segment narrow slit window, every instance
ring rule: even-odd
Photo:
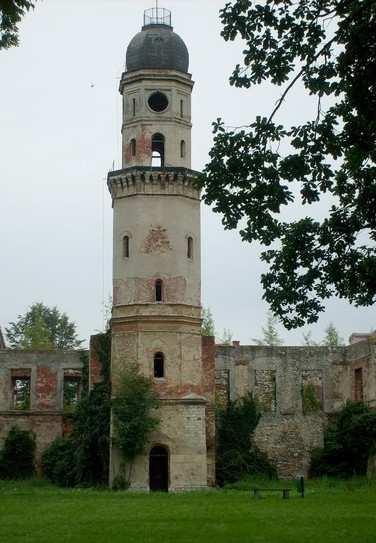
[[[131,142],[131,153],[132,157],[135,157],[136,155],[136,139],[132,139]]]
[[[362,368],[358,368],[354,370],[355,390],[355,398],[354,398],[356,402],[362,402],[364,398],[363,387],[363,372]]]
[[[180,146],[180,150],[181,158],[185,158],[186,154],[186,144],[184,140],[182,140]]]
[[[130,254],[130,239],[127,235],[123,237],[123,257],[125,258],[129,258]]]
[[[155,283],[155,301],[158,302],[162,302],[163,292],[163,284],[162,280],[158,279]]]
[[[184,116],[184,102],[181,98],[180,103],[180,117],[183,118]]]
[[[132,109],[133,117],[137,116],[136,115],[136,100],[137,99],[133,98],[132,105]]]
[[[154,378],[158,378],[159,379],[164,378],[164,357],[163,353],[159,352],[155,354],[154,359]]]
[[[187,255],[188,259],[193,259],[193,239],[192,237],[188,237],[187,242]]]

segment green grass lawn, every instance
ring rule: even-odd
[[[364,481],[339,482],[334,484],[329,481],[308,483],[307,496],[303,500],[294,493],[289,500],[282,500],[279,494],[259,500],[252,499],[247,491],[231,489],[198,493],[172,494],[140,494],[87,489],[60,489],[39,481],[23,482],[0,482],[0,543],[45,543],[76,542],[105,543],[109,542],[196,543],[241,543],[292,543],[296,542],[331,543],[376,543],[376,484],[368,484]]]

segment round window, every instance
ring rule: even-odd
[[[166,95],[161,92],[157,91],[152,94],[151,95],[148,100],[149,107],[154,111],[159,112],[161,112],[165,110],[168,106],[168,99]]]

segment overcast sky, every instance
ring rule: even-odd
[[[143,10],[153,6],[153,0],[42,0],[20,25],[20,47],[0,52],[0,247],[1,261],[0,284],[0,325],[5,326],[36,301],[57,306],[77,322],[80,337],[85,338],[103,328],[103,298],[110,296],[112,267],[112,209],[105,182],[108,170],[121,165],[121,101],[117,86],[124,67],[126,45],[141,28]],[[193,98],[192,168],[199,170],[205,166],[212,141],[211,122],[222,116],[228,125],[236,126],[249,122],[258,114],[268,114],[280,93],[280,89],[265,88],[247,91],[230,88],[228,79],[233,67],[241,58],[242,44],[227,44],[220,36],[219,10],[226,0],[165,0],[159,5],[172,10],[174,30],[185,40],[190,52],[190,70],[196,83]],[[259,258],[259,247],[243,243],[237,232],[224,231],[219,216],[203,205],[202,238],[202,303],[213,310],[218,336],[226,326],[244,344],[252,343],[252,338],[260,336],[267,310],[260,285],[260,273],[264,270]],[[345,339],[354,331],[368,331],[375,326],[375,311],[371,308],[357,309],[342,301],[332,300],[318,323],[310,328],[316,340],[321,340],[328,322],[334,322]],[[281,120],[293,123],[312,108],[298,88],[281,111]],[[301,344],[303,329],[288,332],[280,328],[286,344]]]

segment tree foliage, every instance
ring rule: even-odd
[[[275,476],[275,470],[271,465],[265,455],[253,444],[252,439],[255,430],[261,416],[256,404],[251,395],[247,395],[238,400],[229,402],[227,406],[217,408],[216,419],[217,446],[216,467],[216,473],[217,483],[222,486],[227,483],[236,482],[247,475],[254,474],[265,474],[271,476]]]
[[[232,343],[233,334],[230,329],[224,328],[223,331],[222,336],[218,339],[219,344],[228,346],[233,344]]]
[[[101,364],[101,373],[103,381],[95,385],[90,392],[86,392],[78,403],[71,416],[72,426],[72,432],[68,437],[55,440],[43,453],[42,462],[44,475],[53,482],[62,486],[93,485],[102,485],[108,483],[109,464],[111,398],[110,372],[109,374],[111,351],[111,334],[108,332],[97,337],[98,357]]]
[[[330,475],[344,477],[356,475],[365,475],[367,468],[368,457],[376,451],[376,413],[363,403],[348,402],[329,425],[325,433],[323,449],[318,449],[312,454],[311,469],[311,474],[315,476]]]
[[[268,313],[266,325],[262,329],[262,339],[253,339],[257,345],[278,346],[283,345],[283,340],[280,336],[277,326],[278,322],[278,318],[274,317],[272,313]]]
[[[230,79],[231,85],[246,89],[266,82],[283,87],[283,92],[268,117],[259,117],[239,129],[226,128],[221,118],[214,123],[214,144],[202,180],[205,201],[221,214],[226,228],[233,229],[242,223],[241,237],[248,242],[259,241],[267,247],[261,256],[270,268],[262,276],[265,299],[287,329],[318,321],[319,312],[324,311],[324,300],[334,295],[360,306],[372,305],[376,298],[376,140],[376,2],[372,0],[301,0],[297,2],[267,0],[263,3],[246,0],[228,2],[221,11],[222,35],[227,42],[239,38],[244,41],[243,63],[237,65]],[[278,114],[291,89],[298,81],[315,102],[317,111],[312,118],[296,126],[283,126],[278,119]],[[322,220],[315,218],[314,205],[326,196],[333,202],[327,214]],[[293,203],[299,202],[307,215],[296,220],[283,220]]]
[[[12,348],[27,349],[58,349],[58,350],[78,348],[82,342],[78,338],[76,330],[76,324],[68,319],[67,315],[59,311],[56,307],[50,308],[41,303],[34,303],[24,315],[19,315],[16,322],[11,322],[6,329],[7,338],[9,343]]]
[[[8,433],[4,443],[3,449],[0,452],[0,478],[5,479],[24,479],[29,478],[34,475],[35,469],[34,463],[35,459],[35,440],[34,435],[29,432],[21,430],[16,426],[13,426]]]
[[[203,308],[202,313],[202,319],[201,334],[204,336],[215,336],[215,326],[213,317],[212,312],[210,308]]]
[[[13,46],[18,46],[19,42],[18,35],[18,25],[26,13],[35,6],[35,1],[23,0],[3,0],[0,4],[0,49],[7,49]]]
[[[143,453],[152,431],[158,427],[159,420],[154,411],[159,407],[159,403],[158,396],[154,390],[152,382],[148,379],[140,374],[135,367],[130,367],[121,375],[119,384],[118,384],[115,397],[112,402],[113,414],[114,439],[122,454],[124,461],[129,465],[128,476],[129,482],[134,459],[139,455]]]
[[[336,328],[333,324],[334,323],[330,323],[326,329],[325,331],[325,335],[322,343],[324,346],[333,347],[339,347],[344,345],[344,343],[343,339]]]

